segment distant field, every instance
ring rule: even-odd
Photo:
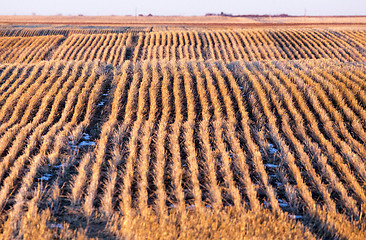
[[[138,17],[142,22],[152,20],[139,26],[128,25],[135,17],[111,17],[99,18],[85,17],[55,18],[61,25],[47,26],[45,17],[33,17],[29,23],[38,25],[16,26],[29,21],[28,17],[0,17],[1,25],[11,20],[14,25],[3,25],[0,31],[0,232],[3,239],[71,239],[75,238],[130,239],[160,238],[167,239],[295,239],[366,239],[366,181],[366,31],[363,27],[365,18],[360,17],[350,25],[327,29],[299,26],[240,28],[234,24],[253,24],[278,21],[296,23],[300,18],[288,20],[230,18],[218,24],[217,18],[185,18],[182,22],[211,23],[214,28],[191,24],[179,27],[182,19]],[[329,18],[324,22],[318,19],[315,23],[346,23],[347,18]],[[120,26],[83,26],[119,22]],[[164,21],[176,22],[165,26]],[[67,26],[76,23],[81,26]]]
[[[234,27],[274,27],[279,26],[283,27],[304,26],[322,26],[326,27],[337,26],[349,26],[353,25],[365,27],[366,25],[366,16],[323,17],[318,17],[314,16],[308,17],[254,17],[239,17],[217,16],[194,16],[190,17],[174,16],[14,16],[0,16],[0,24],[5,25],[15,25],[19,24],[30,25],[41,24],[64,25],[95,26],[175,26],[184,28],[197,26],[200,27],[217,27],[221,28]]]

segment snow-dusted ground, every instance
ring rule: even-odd
[[[64,229],[63,225],[61,224],[52,224],[54,223],[50,224],[50,228],[55,228]]]
[[[297,219],[301,219],[304,217],[300,215],[293,215],[289,214],[289,217],[296,220]]]
[[[277,168],[280,166],[273,164],[265,164],[266,167],[273,168]]]
[[[105,101],[101,101],[97,106],[103,106],[105,103]]]
[[[96,144],[96,142],[92,141],[91,142],[91,138],[89,134],[85,133],[83,133],[83,135],[81,139],[82,140],[84,140],[79,143],[80,144],[74,145],[72,141],[68,141],[69,146],[74,149],[77,149],[81,147],[90,146],[95,146]]]
[[[49,181],[52,177],[53,175],[49,173],[45,173],[42,177],[38,178],[39,181]]]
[[[269,144],[269,154],[273,155],[274,154],[278,151],[274,146],[273,144]]]

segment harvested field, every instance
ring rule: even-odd
[[[208,238],[212,239],[233,238],[365,239],[366,163],[366,31],[357,28],[332,30],[295,28],[269,29],[148,28],[102,29],[55,28],[43,29],[0,29],[0,154],[0,221],[2,238],[36,239],[69,238],[160,238],[179,239]]]

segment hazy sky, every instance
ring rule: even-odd
[[[24,14],[55,15],[55,14],[72,15],[82,14],[87,15],[135,15],[135,10],[139,14],[168,15],[203,15],[206,13],[217,13],[222,12],[236,14],[278,14],[285,13],[293,15],[304,15],[305,9],[308,15],[366,15],[366,0],[247,0],[167,0],[77,0],[0,0],[1,5],[0,12],[1,15],[11,15],[15,14],[20,15]]]

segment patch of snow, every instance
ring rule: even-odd
[[[239,86],[239,89],[243,89],[243,87]]]
[[[83,146],[92,146],[96,145],[96,142],[90,141],[82,141],[78,146],[82,147]]]
[[[208,208],[212,208],[212,206],[208,204],[206,204],[205,207]]]
[[[103,106],[105,103],[105,101],[101,101],[97,106]]]
[[[64,165],[62,164],[58,165],[54,165],[48,164],[48,166],[53,168],[56,169],[60,168]]]
[[[103,96],[108,96],[110,94],[105,93],[103,94],[101,95]]]
[[[195,209],[195,205],[188,205],[190,206],[186,206],[186,209]]]
[[[175,205],[174,204],[170,204],[169,207],[174,208],[175,208]]]
[[[181,166],[186,167],[189,165],[186,163],[185,163]]]
[[[58,228],[63,229],[65,228],[61,225],[63,224],[50,224],[50,228]]]
[[[300,215],[289,215],[290,218],[295,219],[301,219],[304,217]]]
[[[83,133],[82,139],[83,138],[85,140],[90,140],[90,135],[86,133]]]
[[[74,146],[73,141],[68,141],[67,144],[72,148],[77,148],[85,146],[92,146],[96,145],[96,142],[92,141],[90,141],[91,138],[89,134],[85,133],[83,133],[82,139],[85,140],[81,142],[77,145],[75,145]]]
[[[288,207],[289,205],[289,204],[279,199],[278,201],[279,203],[278,202],[279,207]],[[271,206],[271,203],[264,201],[263,204],[266,208],[267,207]]]
[[[279,205],[281,207],[287,207],[290,205],[288,203],[280,199],[278,199]]]
[[[52,178],[52,174],[47,173],[43,175],[43,176],[37,179],[40,181],[48,181]]]
[[[274,146],[273,144],[269,144],[269,154],[273,154],[272,155],[276,153],[278,151]]]
[[[58,165],[51,166],[54,167],[52,168],[58,169],[62,167],[64,165],[62,164]]]
[[[289,205],[285,203],[279,203],[279,205],[278,203],[279,207],[288,207]]]
[[[265,164],[266,167],[273,168],[277,168],[280,166],[273,164]]]
[[[279,176],[275,175],[269,175],[269,177],[273,178],[277,178]]]

